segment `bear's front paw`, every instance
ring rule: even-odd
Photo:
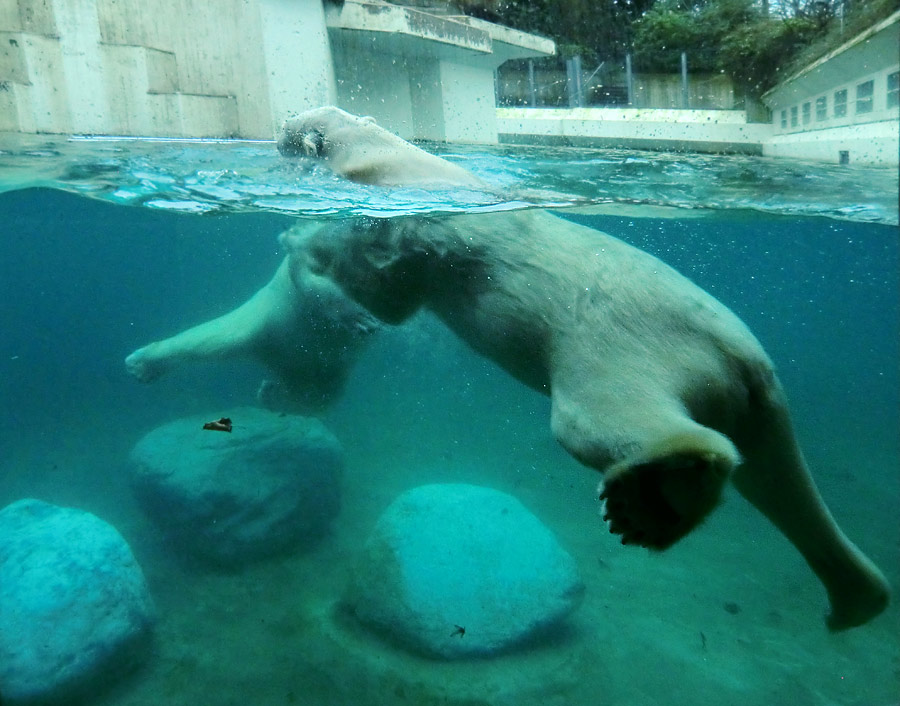
[[[148,351],[148,346],[135,351],[125,359],[125,364],[127,372],[142,382],[151,382],[159,378],[165,371],[165,367],[160,360],[153,357]]]

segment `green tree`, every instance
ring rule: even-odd
[[[555,39],[561,56],[581,55],[588,61],[600,60],[606,57],[623,55],[632,41],[631,28],[632,21],[651,6],[655,0],[457,0],[457,5],[468,14]]]
[[[830,13],[820,0],[808,3],[810,11],[806,12],[797,0],[797,13],[787,17],[772,17],[751,0],[662,0],[635,23],[634,50],[637,64],[642,70],[659,71],[677,71],[680,52],[687,52],[690,69],[694,71],[727,73],[742,89],[758,96],[773,86],[782,76],[782,67],[803,48],[822,34],[829,21]]]
[[[735,82],[753,95],[759,96],[785,77],[783,68],[790,59],[822,33],[816,20],[799,17],[783,19],[764,19],[741,26],[737,26],[723,36],[718,55],[718,64]]]
[[[634,53],[636,64],[641,70],[661,72],[678,71],[681,51],[687,53],[691,71],[713,72],[721,69],[718,57],[719,51],[728,34],[736,27],[756,22],[761,15],[751,0],[661,0],[634,24]]]

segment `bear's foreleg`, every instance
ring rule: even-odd
[[[284,260],[272,280],[245,303],[227,314],[185,330],[169,338],[143,346],[129,355],[125,361],[128,372],[142,382],[153,381],[181,363],[208,360],[217,360],[252,355],[274,316],[281,316],[280,311],[290,304],[293,288],[289,274],[288,261]]]

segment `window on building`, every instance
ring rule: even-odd
[[[890,108],[900,106],[900,70],[887,75],[887,107]]]
[[[781,128],[785,129],[786,127],[787,129],[787,111],[786,109],[781,111],[781,118],[780,120],[781,124]]]
[[[793,106],[790,110],[791,110],[791,127],[796,127],[798,124],[798,110],[797,106]]]
[[[811,102],[807,102],[802,105],[802,119],[803,125],[808,125],[811,121]]]
[[[856,114],[872,112],[873,108],[874,82],[873,79],[857,85],[856,90]]]
[[[845,89],[834,92],[834,117],[844,117],[847,113],[847,90]]]
[[[816,99],[816,122],[827,120],[827,96],[823,96]]]

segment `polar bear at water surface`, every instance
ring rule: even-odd
[[[325,161],[335,173],[353,181],[384,186],[450,187],[454,186],[484,189],[488,186],[465,169],[424,151],[378,126],[372,118],[356,116],[334,107],[324,107],[306,112],[285,121],[277,141],[278,150],[285,157],[303,156],[319,158]]]
[[[258,336],[257,319],[278,327],[273,308],[311,305],[283,299],[304,295],[304,281],[331,281],[351,300],[387,324],[400,323],[422,307],[432,311],[475,350],[496,362],[516,378],[552,398],[551,427],[556,438],[578,461],[604,474],[599,491],[609,529],[625,543],[663,550],[696,528],[717,505],[724,484],[729,481],[796,546],[825,587],[831,603],[828,626],[836,631],[865,623],[883,611],[889,600],[889,586],[880,572],[841,531],[821,499],[796,442],[783,391],[759,342],[729,309],[656,258],[607,235],[540,211],[440,217],[335,221],[321,227],[288,232],[281,239],[288,252],[285,271],[295,286],[281,286],[252,305],[253,316],[235,318],[233,336]],[[290,143],[309,146],[310,156],[324,156],[339,174],[375,183],[402,183],[406,167],[412,184],[434,159],[389,133],[336,109],[323,108],[289,120]],[[289,357],[288,337],[282,337],[280,357]],[[360,130],[359,146],[351,137]]]

